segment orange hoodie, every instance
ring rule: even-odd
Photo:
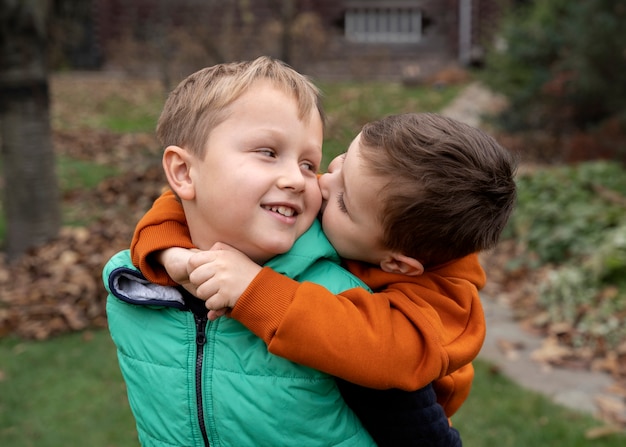
[[[371,293],[361,288],[350,289],[337,295],[314,283],[300,283],[277,273],[266,267],[260,272],[240,298],[230,315],[263,339],[272,353],[366,387],[381,389],[394,388],[417,390],[434,381],[438,400],[449,417],[458,409],[468,396],[473,378],[472,361],[480,351],[485,335],[485,320],[478,293],[486,279],[476,253],[426,271],[418,277],[387,273],[372,265],[353,261],[346,261],[347,269],[366,283],[376,293]],[[167,285],[174,284],[161,266],[149,259],[153,252],[174,246],[193,248],[182,207],[171,192],[166,192],[154,203],[153,207],[138,223],[131,246],[132,261],[150,281]]]

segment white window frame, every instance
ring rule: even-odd
[[[385,43],[392,44],[415,43],[420,42],[422,35],[422,13],[419,7],[406,5],[391,5],[387,6],[383,4],[373,5],[361,4],[359,5],[348,5],[345,14],[345,33],[346,39],[352,42],[367,43]]]

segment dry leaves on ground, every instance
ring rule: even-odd
[[[80,131],[82,132],[55,134],[58,147],[75,157],[101,161],[122,167],[125,173],[105,180],[93,191],[77,191],[63,199],[81,210],[81,216],[90,217],[92,223],[85,227],[63,228],[56,239],[30,252],[10,265],[4,257],[0,257],[0,337],[11,333],[25,338],[42,339],[66,332],[106,326],[105,305],[106,296],[101,276],[103,266],[114,253],[129,246],[135,224],[159,194],[165,184],[159,160],[145,155],[156,146],[153,139],[145,136],[119,136],[103,132]]]

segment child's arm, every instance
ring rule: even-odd
[[[429,319],[438,317],[429,315],[426,308],[418,327],[399,309],[390,302],[386,293],[371,294],[365,289],[357,288],[335,295],[322,286],[309,282],[299,283],[266,267],[254,279],[233,308],[229,316],[239,321],[266,342],[269,351],[274,354],[366,387],[382,389],[391,388],[418,389],[438,378],[447,368],[447,356],[442,349],[434,328],[430,327]]]
[[[237,266],[227,267],[226,254],[233,264],[240,265],[251,260],[233,257],[229,252],[215,252],[213,260],[222,257],[219,269],[207,268],[207,274],[192,277],[197,284],[204,283],[198,290],[210,309],[233,307],[231,315],[264,340],[272,353],[364,386],[382,389],[389,388],[418,389],[472,361],[480,349],[484,336],[484,318],[476,288],[467,281],[454,278],[449,281],[439,278],[445,284],[442,289],[425,276],[421,284],[407,282],[395,282],[382,292],[373,294],[360,287],[335,295],[323,287],[309,282],[300,283],[277,273],[266,267],[257,274],[246,289],[249,279],[239,278],[231,273]],[[472,268],[472,262],[465,260],[460,269]],[[477,276],[483,273],[476,261]],[[244,294],[238,299],[239,291],[245,288]],[[403,278],[396,275],[395,280],[399,281]],[[215,298],[209,298],[219,290]]]
[[[154,203],[152,207],[142,218],[136,226],[131,245],[131,256],[133,264],[140,269],[144,276],[152,282],[163,285],[177,285],[178,283],[171,278],[157,257],[162,251],[171,247],[194,248],[188,228],[182,206],[172,191],[166,191]]]
[[[190,284],[187,290],[194,289],[194,295],[202,299],[211,301],[205,305],[209,311],[208,316],[211,321],[223,315],[235,305],[239,298],[260,271],[261,267],[251,260],[244,254],[238,250],[226,244],[216,242],[209,251],[198,251],[190,256],[186,263],[189,274],[187,278]]]

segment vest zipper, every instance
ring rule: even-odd
[[[207,340],[205,332],[208,320],[206,317],[201,317],[194,315],[196,326],[196,348],[195,383],[195,387],[197,403],[197,414],[201,432],[205,446],[209,447],[210,445],[208,438],[205,421],[204,412],[202,386],[202,369],[204,358],[204,346]]]

